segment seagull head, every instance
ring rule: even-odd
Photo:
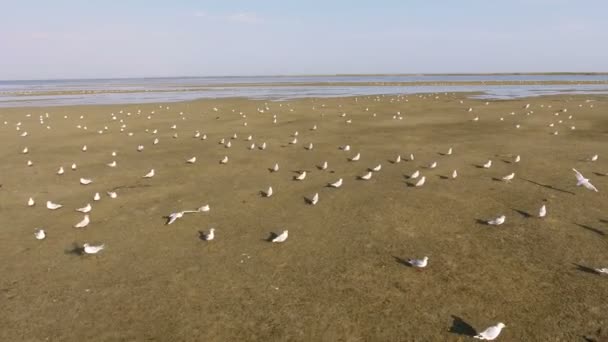
[[[501,328],[501,329],[506,327],[506,325],[504,323],[500,322],[497,324],[497,327]]]

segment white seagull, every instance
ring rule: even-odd
[[[350,161],[356,161],[360,160],[360,155],[361,157],[360,153],[356,153],[358,154],[353,157],[348,160]]]
[[[173,223],[178,219],[183,217],[184,216],[184,212],[182,211],[174,213],[173,213],[168,216],[169,219],[166,224],[169,225]]]
[[[196,161],[196,157],[192,157],[192,158],[186,160],[186,162],[190,164],[194,164]]]
[[[83,213],[89,213],[92,209],[92,207],[89,202],[85,207],[79,208],[75,210]]]
[[[114,192],[110,191],[106,193],[108,194],[108,196],[113,199],[117,198],[117,192]]]
[[[503,215],[491,220],[489,220],[488,219],[487,224],[492,225],[500,225],[504,223],[506,219],[506,217],[507,216]]]
[[[487,340],[491,341],[496,339],[500,334],[502,329],[506,327],[506,325],[502,323],[499,323],[494,326],[489,327],[475,336],[474,337],[474,338],[482,340]]]
[[[83,249],[86,254],[96,254],[101,251],[105,248],[105,245],[103,244],[95,246],[87,243],[86,243],[84,244],[83,245]]]
[[[304,180],[306,177],[307,172],[306,171],[302,171],[299,175],[294,177],[295,180]]]
[[[86,227],[90,223],[90,219],[88,214],[85,214],[83,220],[78,223],[75,225],[73,226],[76,228],[82,228]]]
[[[309,203],[312,205],[316,205],[318,203],[319,199],[319,195],[318,193],[314,193],[316,194],[311,198],[309,199]]]
[[[577,186],[581,186],[581,185],[588,189],[593,191],[598,192],[598,190],[594,185],[590,183],[590,180],[584,177],[580,172],[573,168],[572,170],[575,172],[575,176],[577,180]]]
[[[276,172],[279,171],[279,167],[278,163],[275,163],[272,169],[271,168],[272,172]]]
[[[426,256],[421,259],[409,259],[408,262],[412,267],[421,268],[425,268],[428,264],[428,259],[430,259]]]
[[[93,198],[95,202],[96,201],[99,201],[101,198],[100,194],[97,192],[96,192]]]
[[[508,182],[509,182],[514,179],[515,175],[514,171],[513,173],[507,175],[503,177],[502,178],[503,181]]]
[[[415,185],[415,187],[420,187],[424,185],[426,180],[426,177],[424,176],[422,176]]]
[[[228,161],[228,156],[225,156],[221,161],[220,159],[220,164],[226,164]]]
[[[539,211],[538,217],[539,216],[541,218],[545,217],[547,213],[546,205],[543,204]]]
[[[284,230],[281,234],[276,236],[275,238],[271,240],[274,243],[281,243],[285,241],[288,237],[288,230]]]
[[[370,169],[372,171],[377,172],[381,170],[382,166],[383,165],[379,164],[377,166]]]
[[[57,204],[50,201],[47,201],[46,204],[47,209],[54,210],[61,208],[62,206],[61,204]]]
[[[457,178],[458,175],[457,170],[454,170],[452,174],[452,177],[453,179]]]
[[[34,234],[36,239],[38,240],[42,240],[45,239],[46,235],[45,231],[42,229],[37,229]]]
[[[431,169],[433,169],[437,167],[437,162],[434,162],[430,164],[429,167]]]
[[[151,178],[155,176],[155,170],[153,169],[151,169],[147,174],[142,177],[145,178]]]
[[[27,205],[31,207],[35,205],[35,203],[34,199],[30,197],[27,203]]]
[[[329,186],[334,188],[338,188],[342,186],[343,182],[343,180],[341,177],[339,180],[333,183],[329,183]]]
[[[492,165],[492,160],[488,160],[489,161],[482,165],[484,167],[482,168],[486,168],[486,169],[491,167]]]
[[[370,180],[372,177],[372,173],[373,175],[372,171],[370,171],[364,175],[359,177],[360,179],[365,180]]]
[[[206,241],[209,241],[214,240],[215,234],[214,235],[215,230],[214,228],[210,228],[209,231],[209,233],[203,235],[203,239]]]
[[[59,175],[63,175],[64,173],[65,172],[63,167],[62,166],[58,169],[57,174]]]
[[[328,166],[328,162],[326,161],[324,161],[319,168],[322,170],[326,170]]]
[[[85,185],[91,184],[92,182],[92,180],[91,179],[81,178],[80,179],[80,184]]]
[[[107,164],[107,166],[111,167],[113,168],[117,166],[117,162],[116,161],[112,161],[112,162]]]
[[[418,178],[420,174],[419,170],[417,170],[409,176],[410,179],[414,179]]]
[[[273,195],[273,191],[272,187],[268,187],[268,190],[264,192],[263,193],[264,197],[271,197]]]

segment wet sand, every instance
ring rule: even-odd
[[[557,96],[489,102],[470,100],[465,93],[400,97],[396,96],[298,100],[273,102],[234,99],[158,104],[0,109],[0,275],[0,341],[469,341],[470,335],[500,321],[507,325],[499,341],[572,341],[608,337],[608,277],[592,273],[589,268],[608,267],[608,188],[606,144],[608,136],[608,96]],[[163,215],[209,203],[211,212],[188,215],[167,227]],[[575,186],[573,166],[589,178],[600,190],[599,194]],[[92,203],[91,224],[82,230],[71,227],[83,217],[73,209]],[[106,249],[97,255],[79,255],[75,248],[85,242],[106,244]],[[429,267],[421,272],[403,264],[403,259],[430,256]],[[428,180],[422,188],[410,187],[407,176],[418,169]],[[289,238],[283,245],[266,242],[270,233],[289,229]],[[366,182],[356,178],[381,162],[383,169]],[[506,224],[494,228],[478,221],[506,215]],[[198,233],[216,227],[215,241],[200,241]],[[250,133],[256,145],[267,141],[267,150],[248,150]],[[48,237],[40,242],[33,237],[34,228],[45,228]],[[321,199],[316,206],[307,205],[304,198],[318,192]],[[48,199],[65,206],[53,212],[43,206]],[[332,190],[324,185],[343,177],[344,187]],[[534,217],[544,202],[549,214],[544,220]],[[517,175],[510,184],[494,180],[512,172]],[[230,149],[217,143],[237,133]],[[399,153],[405,160],[413,152],[416,160],[390,163]],[[309,173],[303,182],[291,180],[302,169]],[[276,193],[270,199],[259,196],[270,185]],[[490,170],[477,167],[489,159],[495,162]],[[79,177],[94,179],[90,186],[79,185]],[[154,167],[157,175],[151,179],[140,178]],[[326,159],[330,166],[324,172],[315,167]],[[298,144],[289,145],[293,132],[299,131]],[[114,188],[119,194],[115,200],[104,194]],[[597,162],[584,161],[596,152],[601,156]],[[25,206],[29,196],[37,200],[34,208]],[[270,173],[273,163],[280,163],[280,172]],[[352,145],[350,153],[337,149],[344,144]],[[67,169],[63,177],[55,174],[60,165]],[[360,162],[346,160],[360,151]],[[102,193],[102,201],[92,201],[94,192]],[[39,124],[39,116],[49,112],[44,125]],[[192,137],[198,129],[208,140]],[[511,162],[516,154],[522,155],[520,164]],[[459,178],[446,179],[456,168]],[[441,155],[453,146],[453,156]],[[104,165],[116,159],[116,169]],[[120,133],[121,118],[128,127]],[[228,165],[218,163],[227,154]],[[185,164],[194,155],[197,164]],[[437,169],[425,168],[437,160]],[[392,119],[400,110],[403,120]],[[311,141],[315,149],[303,149]]]

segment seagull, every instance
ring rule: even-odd
[[[90,219],[88,214],[85,214],[83,220],[81,221],[75,225],[73,226],[76,228],[82,228],[86,227],[90,223]]]
[[[457,178],[458,174],[457,175],[457,170],[454,170],[452,174],[452,178],[454,179]]]
[[[41,240],[45,239],[46,235],[45,231],[42,229],[37,229],[34,234],[34,235],[37,240]]]
[[[275,172],[279,171],[279,167],[278,163],[275,163],[275,164],[271,170],[273,171],[271,172]]]
[[[210,206],[207,204],[202,206],[197,209],[197,212],[206,212],[210,211]]]
[[[486,168],[486,169],[491,167],[492,163],[492,160],[488,160],[489,161],[482,165],[484,167],[482,168]]]
[[[293,140],[290,141],[289,144],[297,144],[297,138],[294,137]]]
[[[117,162],[116,161],[112,161],[112,162],[107,164],[107,166],[111,167],[113,168],[117,166]]]
[[[35,205],[35,203],[34,199],[30,197],[27,203],[28,206],[31,207]]]
[[[487,224],[492,225],[500,225],[504,223],[506,219],[506,217],[507,216],[503,215],[491,220],[489,220],[488,219]]]
[[[203,239],[206,241],[210,241],[214,239],[215,235],[215,233],[214,235],[215,230],[214,228],[210,228],[209,231],[209,233],[203,235]]]
[[[502,329],[506,327],[506,325],[502,323],[498,323],[497,325],[489,327],[474,337],[474,338],[482,340],[490,340],[488,341],[495,340],[500,334]]]
[[[594,185],[590,183],[589,179],[585,178],[580,172],[573,168],[572,170],[575,172],[575,176],[577,179],[577,186],[581,186],[581,185],[590,190],[592,190],[596,192],[598,192],[598,190]]]
[[[75,210],[83,213],[89,213],[92,209],[92,207],[89,202],[85,207],[79,208]]]
[[[434,162],[428,166],[430,167],[428,168],[432,169],[436,168],[437,164],[437,162]]]
[[[329,186],[334,188],[338,188],[342,186],[343,182],[343,180],[341,177],[339,180],[333,183],[329,183]]]
[[[420,187],[424,185],[426,180],[426,177],[424,176],[422,176],[415,185],[415,187]]]
[[[365,180],[370,180],[372,176],[372,171],[370,171],[364,175],[359,177],[360,179]]]
[[[139,152],[143,151],[144,147],[143,145],[138,145],[137,150]]]
[[[409,160],[412,161],[414,160],[414,154],[410,154],[410,156]]]
[[[383,165],[379,164],[377,166],[370,169],[372,171],[377,172],[381,170],[382,166]]]
[[[266,197],[271,197],[273,193],[273,191],[272,186],[271,188],[270,186],[266,192],[263,192],[263,196]]]
[[[263,142],[259,147],[260,150],[265,150],[266,148],[266,142]]]
[[[64,168],[62,167],[60,167],[57,172],[58,175],[63,175],[64,173]]]
[[[394,163],[400,163],[401,161],[401,157],[402,156],[398,155],[395,160]]]
[[[288,237],[288,230],[284,230],[281,234],[276,236],[275,238],[271,240],[274,243],[281,243],[285,241]]]
[[[425,268],[428,264],[428,259],[430,259],[426,256],[421,259],[409,259],[408,262],[412,267],[421,268]]]
[[[594,269],[597,273],[602,274],[608,274],[608,268],[598,268]]]
[[[360,153],[356,153],[358,154],[353,157],[348,160],[350,161],[358,161],[360,158]]]
[[[342,150],[345,151],[350,151],[351,148],[350,145],[346,145],[339,148]]]
[[[25,147],[22,151],[23,154],[27,154],[29,150],[28,147]]]
[[[80,184],[85,185],[91,184],[92,182],[92,180],[90,179],[80,178]]]
[[[220,164],[226,164],[228,161],[228,156],[225,156],[221,161],[220,159]]]
[[[101,251],[105,248],[105,245],[103,244],[96,246],[91,245],[87,243],[83,244],[83,249],[86,254],[96,254]]]
[[[142,177],[145,178],[151,178],[155,176],[155,170],[153,169],[151,169],[147,174]]]
[[[446,155],[452,155],[453,151],[452,147],[450,147],[447,152]]]
[[[73,170],[76,170],[77,168],[77,166],[74,162],[71,166],[72,171]]]
[[[82,147],[82,151],[85,152],[87,151],[87,145],[85,145]]]
[[[597,161],[599,157],[598,154],[596,154],[592,156],[589,160],[593,162]]]
[[[99,192],[95,193],[94,198],[93,196],[94,201],[99,201],[101,198],[100,194],[98,193]]]
[[[520,155],[517,155],[515,158],[514,162],[516,163],[520,162],[521,158],[520,159]]]
[[[509,182],[514,179],[515,174],[514,172],[512,173],[507,175],[503,177],[502,178],[503,181],[508,182]]]
[[[192,158],[186,160],[186,162],[190,164],[194,164],[196,161],[196,157],[192,157]]]
[[[319,167],[322,171],[323,170],[327,169],[328,165],[328,162],[326,161],[322,162],[324,163]]]
[[[159,139],[157,138],[155,138],[153,142],[153,145],[157,145],[159,143]],[[139,148],[138,146],[138,151],[139,151],[143,150],[144,147],[140,145],[141,149],[141,150]]]
[[[420,174],[419,170],[417,170],[409,176],[410,179],[414,179],[418,178]]]
[[[314,149],[313,148],[313,144],[311,143],[310,143],[305,147],[305,149],[310,150]]]
[[[319,195],[320,194],[316,193],[315,194],[313,197],[308,200],[311,205],[316,205],[318,203],[319,199]]]
[[[295,180],[304,180],[306,177],[306,173],[307,175],[306,171],[302,171],[299,175],[294,177]]]
[[[180,212],[178,212],[170,214],[168,217],[169,218],[166,224],[167,225],[169,225],[173,223],[178,219],[183,217],[184,216],[184,212],[182,211]]]
[[[109,197],[113,199],[117,198],[117,193],[115,192],[110,192],[112,191],[106,193],[110,196]]]
[[[547,206],[543,204],[539,211],[538,217],[539,216],[541,218],[545,217],[547,213],[546,207]]]
[[[57,204],[50,201],[47,201],[46,204],[47,209],[54,210],[61,208],[62,206],[61,204]]]

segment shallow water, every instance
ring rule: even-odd
[[[565,94],[608,93],[608,84],[541,84],[499,85],[492,84],[462,85],[417,85],[399,86],[369,85],[373,83],[406,82],[569,82],[608,81],[608,75],[582,75],[569,74],[565,75],[406,75],[309,76],[211,77],[124,79],[54,80],[32,81],[0,81],[0,107],[42,106],[166,102],[184,101],[205,98],[218,98],[241,97],[256,99],[282,100],[309,97],[331,97],[391,94],[440,93],[447,92],[478,92],[483,94],[473,97],[489,99],[509,99],[544,95]],[[55,92],[67,92],[59,95]]]

